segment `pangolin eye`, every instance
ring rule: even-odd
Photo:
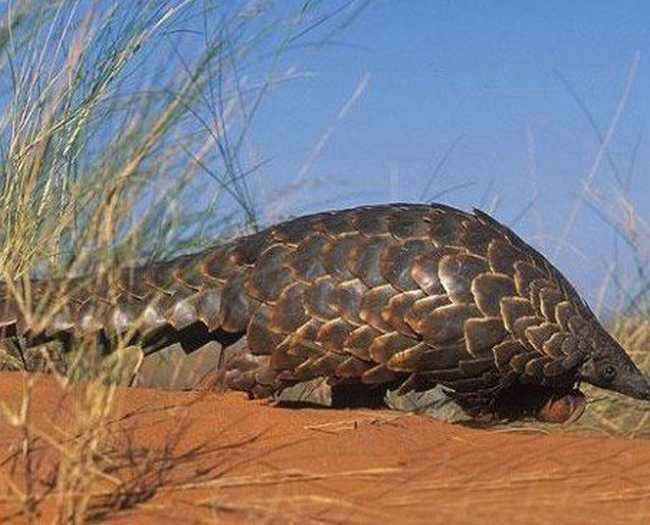
[[[616,367],[610,364],[605,364],[602,368],[600,373],[603,380],[604,380],[608,382],[612,381],[616,375],[617,372]]]

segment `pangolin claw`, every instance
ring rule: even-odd
[[[587,403],[585,395],[580,390],[575,390],[564,396],[559,398],[552,398],[541,408],[537,414],[537,419],[543,422],[569,424],[576,422],[581,417],[585,410]]]

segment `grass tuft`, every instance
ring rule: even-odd
[[[0,9],[0,194],[0,297],[14,301],[29,327],[48,326],[63,309],[74,286],[110,281],[123,267],[202,248],[225,236],[258,228],[252,179],[261,176],[250,133],[256,114],[269,96],[284,84],[309,77],[308,73],[290,64],[288,54],[298,46],[323,45],[351,22],[367,2],[333,2],[309,1],[278,5],[262,1],[220,2],[212,0],[138,0],[134,2],[30,0],[5,3]],[[127,346],[128,333],[109,356],[97,341],[79,341],[70,348],[54,343],[29,350],[6,339],[0,347],[0,370],[27,371],[18,400],[1,402],[0,423],[10,430],[7,451],[0,458],[0,506],[12,508],[9,516],[37,524],[47,517],[60,524],[97,521],[139,508],[161,490],[212,479],[221,460],[195,465],[206,453],[220,450],[199,445],[179,451],[183,422],[165,436],[160,446],[142,447],[129,430],[115,422],[118,385],[132,384],[144,361],[141,350]],[[59,402],[55,419],[46,422],[34,417],[33,398],[40,376],[34,372],[47,372],[56,383]],[[163,415],[168,421],[179,417],[173,407]]]

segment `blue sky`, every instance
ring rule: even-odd
[[[581,196],[585,180],[593,173],[593,187],[613,201],[620,193],[619,180],[629,181],[629,197],[643,219],[650,210],[650,186],[646,169],[650,155],[646,126],[650,112],[650,4],[639,2],[496,2],[379,1],[372,4],[334,44],[316,49],[299,49],[286,56],[286,62],[316,76],[286,85],[265,102],[252,134],[260,155],[269,161],[254,179],[259,202],[268,203],[269,221],[278,213],[300,213],[376,202],[436,199],[466,209],[476,206],[494,210],[496,217],[509,224],[519,216],[514,229],[549,256],[579,287],[592,303],[616,252],[622,268],[631,268],[623,245]],[[608,150],[615,168],[604,155],[598,165],[599,139],[579,103],[585,105],[604,136],[611,126],[620,105],[622,110],[611,135]],[[368,84],[342,119],[336,117],[365,78]],[[577,220],[567,235],[568,247],[556,248],[570,216],[577,208]],[[436,164],[449,154],[437,177],[431,181]],[[317,143],[329,132],[328,138],[316,156]],[[621,105],[628,83],[631,89]],[[301,175],[307,162],[311,168]]]

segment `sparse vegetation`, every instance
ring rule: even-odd
[[[650,437],[650,410],[645,403],[614,394],[607,393],[594,387],[588,387],[584,389],[592,399],[588,409],[579,422],[579,427],[608,433],[614,435],[630,437]],[[621,316],[612,322],[611,332],[617,339],[630,353],[639,367],[646,375],[650,375],[650,356],[648,352],[650,345],[650,321],[647,317],[641,316],[631,317]]]
[[[284,59],[295,45],[306,45],[312,34],[325,28],[330,36],[352,19],[367,2],[297,2],[290,8],[257,1],[228,3],[192,0],[117,2],[51,0],[4,3],[0,10],[0,106],[0,279],[4,284],[3,294],[15,296],[23,313],[46,324],[57,315],[67,290],[51,286],[36,303],[28,287],[22,295],[13,284],[32,276],[58,277],[116,271],[124,264],[167,256],[214,242],[219,236],[256,228],[256,204],[249,179],[261,165],[250,146],[249,131],[258,108],[276,87],[308,76]],[[2,461],[0,515],[39,523],[46,508],[58,523],[83,523],[132,509],[153,496],[159,489],[184,480],[174,475],[176,469],[196,460],[205,450],[202,444],[181,452],[176,449],[183,424],[171,430],[162,448],[136,446],[125,429],[114,421],[116,386],[131,383],[142,362],[142,352],[121,342],[109,357],[92,341],[84,341],[65,353],[56,343],[28,351],[8,344],[0,350],[0,369],[51,372],[61,395],[60,417],[46,425],[32,418],[32,395],[39,376],[26,375],[18,403],[2,402],[1,419],[14,433]],[[213,465],[191,470],[194,483],[212,476]],[[165,418],[174,420],[183,407],[171,407]]]
[[[46,324],[56,316],[66,290],[51,288],[41,304],[15,290],[14,283],[31,276],[58,277],[116,271],[125,263],[160,258],[205,246],[222,236],[257,228],[257,206],[250,178],[262,165],[251,146],[249,133],[256,111],[273,90],[308,75],[287,65],[285,53],[327,23],[351,20],[366,3],[306,1],[290,12],[263,2],[236,2],[229,6],[210,0],[139,1],[127,9],[125,3],[55,0],[23,1],[0,6],[0,80],[2,84],[0,128],[0,276],[4,294],[15,294],[25,312]],[[358,470],[324,476],[290,472],[227,479],[224,458],[230,449],[252,443],[258,435],[233,442],[180,446],[189,422],[182,417],[190,404],[160,409],[151,425],[165,424],[166,438],[161,445],[144,446],[134,437],[142,428],[123,423],[147,411],[117,416],[119,385],[132,385],[144,362],[141,350],[127,345],[127,336],[109,356],[94,341],[83,341],[65,353],[57,342],[27,351],[8,344],[0,348],[0,370],[23,370],[23,392],[14,400],[0,400],[0,420],[11,431],[0,459],[0,518],[39,523],[46,514],[56,523],[84,523],[131,512],[165,490],[257,483],[269,485],[333,477],[380,476],[389,470]],[[590,189],[589,199],[629,248],[636,263],[635,279],[614,284],[630,291],[615,313],[610,313],[612,332],[650,377],[650,320],[648,304],[648,229],[623,194],[615,208]],[[642,403],[588,388],[592,401],[586,414],[575,428],[631,437],[648,437],[648,408]],[[42,378],[33,372],[48,372],[60,395],[51,421],[34,420],[32,398]],[[264,517],[270,513],[265,501],[250,500],[244,509],[208,496],[201,505]],[[326,508],[341,500],[302,496],[291,501],[298,507]],[[179,361],[162,359],[151,372],[152,384],[162,368],[184,366]],[[289,498],[278,498],[271,514],[282,516]],[[357,429],[357,422],[345,422],[344,429]]]
[[[604,262],[607,268],[607,278],[603,283],[599,303],[595,306],[600,315],[608,321],[608,330],[632,356],[635,362],[646,376],[650,378],[650,305],[649,301],[650,281],[647,271],[650,260],[650,228],[635,208],[633,196],[629,192],[629,173],[627,181],[617,169],[613,160],[609,158],[614,174],[615,186],[605,191],[598,191],[592,183],[585,187],[585,197],[591,208],[616,235],[619,243],[623,248],[609,260]],[[580,426],[606,432],[610,434],[632,437],[648,437],[649,410],[646,403],[631,400],[593,388],[585,388],[593,400]],[[618,301],[612,309],[603,308],[607,290],[613,290]],[[631,267],[633,272],[624,272],[623,267]],[[623,263],[627,259],[631,264]]]
[[[132,512],[163,490],[169,490],[189,484],[214,483],[223,475],[230,460],[227,452],[234,447],[243,450],[260,436],[253,436],[233,442],[187,444],[180,442],[188,428],[187,410],[202,399],[199,395],[186,403],[160,408],[143,407],[127,414],[115,415],[117,386],[103,384],[99,381],[69,382],[64,377],[54,374],[58,384],[54,392],[57,410],[51,415],[35,419],[31,403],[39,387],[37,376],[25,374],[23,378],[24,389],[17,404],[1,402],[0,417],[11,432],[7,439],[10,444],[0,458],[0,467],[3,473],[0,497],[0,515],[5,520],[22,519],[30,523],[40,523],[44,519],[58,523],[78,523],[95,522]],[[161,443],[145,445],[137,437],[138,433],[149,432],[160,427],[165,437]]]

